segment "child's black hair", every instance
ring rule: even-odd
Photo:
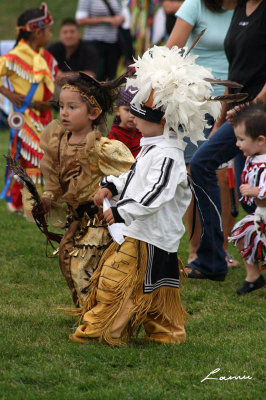
[[[235,127],[240,124],[244,122],[246,133],[246,135],[252,137],[250,138],[255,139],[261,135],[266,137],[266,104],[262,102],[252,103],[241,106],[239,111],[236,112],[234,116],[231,124]]]
[[[78,88],[82,92],[88,96],[88,97],[92,95],[96,100],[100,106],[102,111],[100,116],[95,120],[93,122],[93,126],[97,126],[101,121],[106,119],[107,114],[113,113],[113,107],[116,100],[118,96],[119,90],[119,86],[126,81],[125,80],[127,73],[123,74],[118,78],[112,81],[103,82],[99,82],[84,73],[78,74],[74,73],[71,75],[69,75],[58,82],[58,86],[62,87],[66,84],[74,86]],[[81,95],[82,100],[86,103],[89,111],[94,106]]]
[[[34,8],[33,8],[25,10],[18,18],[17,21],[17,27],[24,26],[25,26],[27,22],[33,19],[38,18],[44,16],[44,12],[40,9]],[[29,32],[22,29],[19,29],[14,48],[22,38],[23,39],[27,41],[29,39],[33,32]]]

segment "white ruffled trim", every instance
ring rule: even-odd
[[[254,156],[247,157],[242,175],[242,183],[247,184],[253,187],[259,187],[259,193],[257,197],[259,199],[266,199],[266,156],[264,155]],[[249,196],[245,196],[240,199],[240,201],[243,200],[249,205],[253,203],[255,197]],[[258,174],[259,176],[259,183],[258,180]]]
[[[247,256],[243,256],[248,264],[253,265],[259,261],[266,262],[266,255],[263,260],[258,260],[256,255],[256,251],[260,242],[262,242],[265,250],[266,247],[265,242],[265,238],[262,238],[259,231],[257,230],[256,218],[255,214],[248,214],[234,226],[230,236],[228,237],[228,241],[233,242],[236,246],[239,240],[243,239],[243,252],[250,248],[253,239],[253,244]],[[250,223],[253,223],[248,226],[246,226]],[[255,236],[252,235],[256,232]]]
[[[255,211],[254,218],[254,220],[255,228],[260,239],[264,244],[265,246],[266,244],[266,231],[265,233],[260,230],[260,223],[264,224],[266,227],[266,208],[264,207],[257,207]]]

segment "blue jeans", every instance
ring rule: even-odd
[[[190,169],[192,178],[195,184],[201,187],[195,186],[195,190],[198,201],[198,206],[203,232],[197,252],[197,259],[190,263],[201,272],[209,276],[213,275],[226,274],[228,271],[223,244],[224,238],[220,220],[215,208],[206,195],[202,190],[204,190],[216,206],[221,215],[221,208],[220,191],[217,180],[216,173],[217,168],[223,163],[233,159],[236,155],[241,154],[240,150],[236,147],[236,138],[232,127],[227,121],[196,151],[190,163]]]
[[[187,144],[184,153],[185,163],[188,164],[189,164],[194,154],[197,150],[205,141],[199,141],[197,142],[197,146],[193,143],[191,141],[189,137],[185,135],[184,140]],[[215,121],[214,121],[213,117],[209,114],[205,114],[205,119],[209,126],[208,128],[206,127],[204,128],[203,133],[206,139],[207,139],[213,127]]]

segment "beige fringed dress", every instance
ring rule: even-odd
[[[103,177],[111,174],[117,176],[128,170],[134,161],[132,154],[125,145],[118,141],[110,140],[101,136],[100,132],[96,131],[89,132],[84,143],[72,145],[68,142],[69,134],[57,119],[48,125],[41,138],[40,146],[44,153],[41,163],[41,168],[45,182],[45,191],[42,196],[51,200],[53,214],[57,212],[57,204],[67,203],[68,212],[63,222],[66,230],[59,247],[59,262],[61,270],[71,291],[73,300],[76,306],[81,306],[88,289],[88,281],[95,269],[103,252],[110,240],[107,225],[100,221],[92,201],[93,197],[99,189],[99,183]]]

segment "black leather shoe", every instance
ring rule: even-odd
[[[238,295],[242,295],[253,291],[259,289],[264,286],[266,282],[265,281],[264,277],[261,275],[253,282],[249,282],[245,280],[244,280],[242,284],[236,291]]]

